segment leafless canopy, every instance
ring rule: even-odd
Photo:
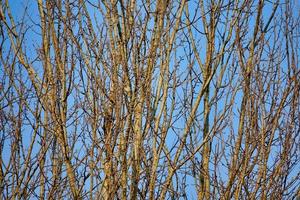
[[[300,198],[300,6],[298,0],[215,0],[209,1],[181,0],[28,0],[0,0],[0,199],[202,199],[291,199]]]

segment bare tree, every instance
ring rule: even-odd
[[[0,199],[234,199],[291,199],[300,198],[300,136],[299,67],[300,5],[296,0],[272,1],[261,0],[225,1],[128,0],[92,1],[79,0],[15,2],[0,0],[0,74],[2,78],[0,85],[0,132]],[[16,9],[17,4],[22,6],[22,12]]]

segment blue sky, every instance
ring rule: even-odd
[[[175,94],[176,102],[180,105],[185,103],[181,100],[185,98],[191,101],[195,102],[196,95],[189,96],[192,90],[198,92],[202,85],[199,81],[195,81],[195,74],[201,75],[199,66],[194,63],[192,76],[189,76],[189,64],[184,53],[191,53],[191,58],[194,59],[194,54],[188,50],[187,46],[179,46],[176,51],[171,56],[170,69],[170,73],[176,71],[178,78],[177,80],[183,82],[183,86],[177,89]],[[39,16],[36,2],[31,0],[25,1],[20,1],[10,0],[10,5],[16,24],[20,23],[26,8],[25,17],[25,22],[28,26],[24,41],[27,43],[24,49],[32,62],[35,59],[41,40],[39,27],[35,26],[35,23],[39,23]],[[241,101],[243,94],[241,85],[236,91],[230,88],[220,89],[219,93],[224,92],[224,94],[218,102],[218,104],[213,104],[210,114],[210,123],[213,124],[215,118],[228,107],[224,107],[227,98],[234,97],[234,104],[232,108],[232,114],[228,120],[229,125],[220,133],[216,133],[212,143],[212,153],[216,153],[215,149],[226,145],[233,141],[229,139],[232,132],[237,133],[239,118],[239,113]],[[190,108],[178,109],[174,111],[173,115],[181,115],[180,120],[172,121],[173,125],[176,129],[170,129],[167,138],[167,146],[171,148],[182,132],[186,123],[186,118],[189,116]],[[231,66],[236,66],[236,71],[226,70],[223,79],[225,83],[232,75],[234,79],[232,87],[241,84],[241,72],[236,60],[236,55],[231,55],[228,64],[228,70]],[[195,138],[200,142],[202,140],[203,112],[203,99],[199,106],[196,122],[193,128]],[[194,36],[198,41],[197,46],[201,59],[205,61],[206,51],[206,41],[204,36],[193,29]],[[187,184],[187,192],[189,199],[196,199],[196,191],[194,185],[194,179],[189,175],[186,182]],[[217,174],[225,182],[228,177],[228,168],[224,167],[227,161],[224,156],[221,161],[224,166],[219,166]],[[254,27],[255,13],[248,22],[246,36],[245,36],[247,43],[252,36]],[[27,145],[33,132],[30,125],[25,125],[22,133],[24,133],[23,138],[25,147]],[[86,153],[84,143],[88,146],[90,142],[87,135],[86,141],[79,141],[76,145],[76,149],[84,148],[78,152],[80,158]],[[271,4],[267,3],[263,11],[263,18],[265,22],[270,15],[272,8]],[[71,126],[67,129],[70,133],[75,132],[75,128],[88,132],[89,126],[77,125],[79,127]],[[5,143],[3,155],[4,163],[7,161],[10,155],[6,152],[10,151],[9,143]],[[69,99],[70,109],[77,103],[73,98],[78,98],[78,93],[74,92]],[[94,24],[96,19],[101,19],[90,5],[88,8],[91,14]],[[42,75],[43,71],[38,60],[34,64],[36,70]],[[194,2],[190,0],[190,17],[194,14]],[[286,65],[286,60],[284,60],[280,69],[284,74],[287,70]],[[271,46],[274,41],[273,40],[275,33],[266,35],[272,39],[268,40]],[[170,95],[167,100],[168,110],[173,97]],[[202,23],[200,19],[197,25],[201,32]],[[278,43],[278,47],[284,49],[284,43]],[[214,87],[211,88],[210,99],[215,91]],[[199,152],[195,157],[199,160],[202,160]],[[216,76],[219,77],[221,68],[219,66]],[[264,51],[262,57],[268,58],[268,54]],[[156,76],[159,72],[159,67],[153,72]],[[225,154],[230,154],[230,148],[226,148]],[[299,173],[299,170],[295,169],[291,175]],[[269,162],[271,167],[273,159],[271,155]],[[213,163],[211,163],[211,175],[213,175]],[[85,114],[81,109],[77,115]],[[83,124],[84,117],[77,122]],[[35,152],[39,151],[40,146],[36,146]],[[224,30],[224,26],[219,25],[220,30]],[[212,85],[216,83],[216,78],[212,80]],[[27,77],[24,69],[22,69],[25,78]],[[179,30],[178,35],[182,35],[184,33]],[[193,78],[192,87],[189,78]],[[178,44],[183,41],[178,39],[176,42]],[[175,84],[171,79],[168,84]],[[29,80],[27,80],[27,87],[30,86]],[[276,19],[280,19],[281,16],[276,15]],[[221,42],[217,39],[216,46]],[[275,149],[271,153],[276,152],[280,149]],[[294,12],[297,17],[300,12]],[[270,92],[270,98],[275,95]],[[89,182],[87,182],[86,189],[89,187]],[[84,83],[77,83],[82,87]],[[231,54],[227,53],[225,59]],[[176,151],[176,147],[172,152],[174,154]],[[279,35],[282,30],[277,30]],[[283,41],[282,34],[279,38]],[[4,73],[2,67],[0,73]],[[182,77],[186,77],[186,80],[182,80]],[[266,110],[270,109],[266,104]],[[179,179],[183,177],[179,173]],[[76,75],[79,76],[79,70],[78,70]],[[261,63],[266,65],[267,61]],[[34,98],[31,104],[34,105]],[[184,157],[187,151],[181,156]],[[160,120],[164,122],[165,118]],[[151,32],[148,33],[150,38]],[[214,127],[211,125],[210,130]],[[161,162],[165,161],[162,158]],[[228,123],[226,121],[221,123]],[[247,55],[248,51],[244,54]],[[168,91],[171,93],[171,89]],[[183,42],[188,43],[188,41]]]

